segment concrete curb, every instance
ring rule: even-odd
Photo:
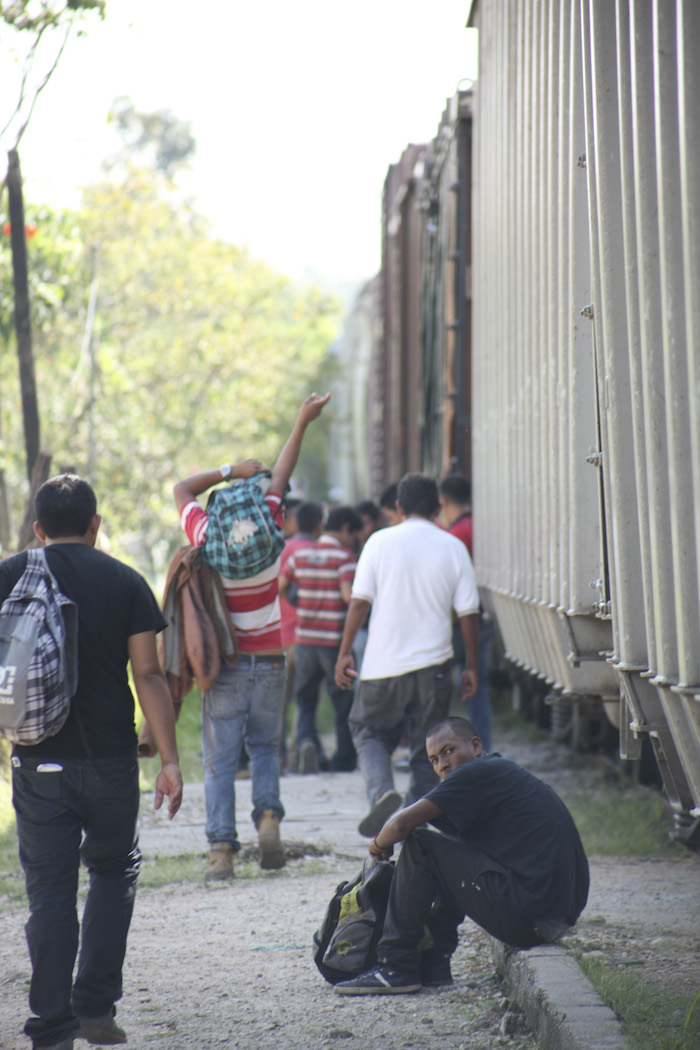
[[[496,967],[509,981],[508,997],[522,1009],[543,1050],[629,1050],[619,1019],[602,1000],[571,954],[562,946],[547,945],[525,951],[514,951],[494,939],[492,951]]]

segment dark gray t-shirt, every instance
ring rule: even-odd
[[[586,905],[589,883],[588,865],[577,829],[565,805],[552,789],[522,767],[498,755],[484,755],[456,769],[425,796],[441,809],[442,815],[431,822],[439,829],[471,843],[505,868],[508,898],[513,909],[526,917],[537,919],[566,917],[573,923]]]
[[[117,756],[135,750],[137,740],[134,722],[135,705],[128,681],[128,640],[130,636],[153,630],[160,631],[167,625],[152,591],[142,576],[125,564],[85,544],[57,542],[46,547],[47,562],[62,592],[78,605],[78,686],[67,721],[57,735],[31,747],[15,745],[14,753],[50,759],[86,758],[86,750],[76,718],[78,714],[93,757]],[[0,604],[7,598],[26,566],[27,554],[23,552],[0,563]]]

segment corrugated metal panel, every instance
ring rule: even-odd
[[[600,534],[600,488],[596,470],[585,462],[591,447],[597,446],[592,331],[580,313],[590,302],[588,255],[586,173],[577,160],[585,151],[582,88],[580,78],[580,27],[568,8],[522,0],[517,4],[499,2],[480,6],[480,73],[476,89],[473,236],[474,362],[474,462],[477,572],[497,614],[513,626],[504,632],[507,649],[516,661],[570,692],[616,692],[616,678],[597,653],[610,645],[609,625],[596,615],[600,596],[594,585],[605,577]],[[573,507],[577,508],[575,544],[570,541]]]
[[[498,616],[508,651],[521,664],[567,692],[623,696],[622,745],[637,754],[639,732],[651,734],[670,798],[679,811],[696,808],[700,799],[700,439],[700,82],[700,4],[688,0],[482,0],[469,13],[480,34],[480,73],[475,92],[474,265],[474,454],[476,562],[480,584]],[[610,650],[608,661],[596,659],[597,650]]]

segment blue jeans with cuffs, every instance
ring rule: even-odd
[[[250,758],[253,809],[252,818],[257,828],[265,810],[271,810],[280,820],[284,815],[279,789],[279,746],[281,737],[285,682],[285,656],[259,656],[240,653],[236,668],[223,667],[214,687],[203,696],[202,717],[202,736],[206,813],[206,835],[209,843],[229,843],[236,852],[240,849],[236,828],[235,797],[235,779],[244,743]]]

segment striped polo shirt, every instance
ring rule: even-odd
[[[296,582],[298,588],[296,644],[339,647],[342,638],[347,608],[340,591],[340,582],[345,579],[352,583],[356,566],[356,558],[353,552],[340,544],[339,540],[326,534],[314,543],[294,551],[287,562],[282,575],[291,582]]]
[[[262,572],[243,580],[236,580],[220,575],[228,609],[235,626],[241,652],[254,652],[281,647],[279,590],[278,579],[280,563],[278,558],[274,564]],[[184,506],[181,513],[181,523],[189,541],[194,546],[202,546],[205,540],[209,519],[206,512],[197,501],[193,500]],[[279,495],[268,493],[265,498],[276,524],[282,501]]]

